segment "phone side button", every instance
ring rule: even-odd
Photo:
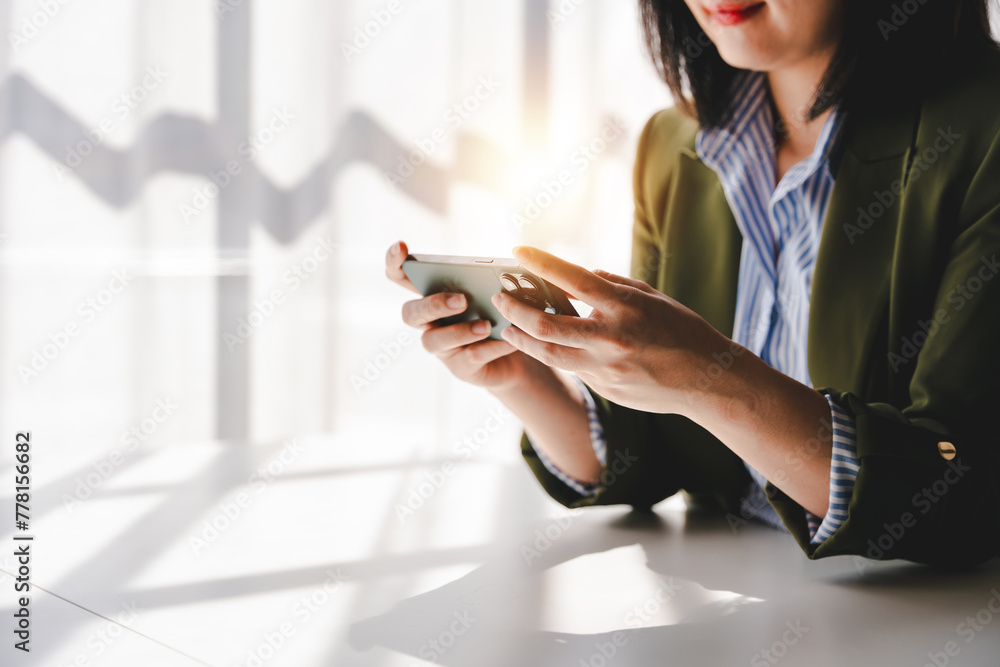
[[[489,264],[494,262],[494,259],[490,258],[492,259],[475,259],[475,263],[478,263]]]

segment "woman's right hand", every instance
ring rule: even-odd
[[[422,329],[421,341],[425,349],[438,357],[455,377],[471,384],[491,389],[502,389],[518,384],[525,378],[527,367],[534,360],[505,341],[488,339],[492,327],[487,320],[476,320],[444,326],[434,324],[440,319],[464,312],[468,305],[462,293],[439,293],[406,302],[401,310],[405,324]],[[408,254],[406,243],[400,241],[389,248],[386,257],[386,275],[394,282],[419,294],[401,268]]]
[[[467,306],[464,295],[443,293],[406,302],[403,307],[403,319],[408,325],[422,329],[421,341],[425,349],[435,354],[458,379],[486,388],[515,414],[530,435],[532,444],[566,474],[582,482],[597,483],[603,468],[594,452],[591,440],[587,409],[579,390],[569,378],[515,348],[504,340],[489,340],[490,323],[480,320],[444,326],[435,323],[440,319],[463,312]],[[401,268],[408,253],[407,246],[401,241],[389,248],[386,257],[386,274],[393,281],[419,294]],[[459,300],[450,305],[449,300],[455,297]]]

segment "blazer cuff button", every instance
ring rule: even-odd
[[[955,458],[957,452],[953,443],[946,441],[941,441],[937,443],[938,452],[942,458],[949,461]]]

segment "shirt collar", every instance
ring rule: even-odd
[[[715,170],[741,148],[760,148],[750,140],[763,138],[754,136],[763,126],[769,129],[767,139],[771,140],[773,123],[769,104],[766,77],[763,73],[746,71],[737,75],[730,88],[728,109],[718,124],[714,127],[698,129],[696,140],[696,151],[700,159]]]
[[[775,171],[774,126],[766,74],[762,72],[744,71],[737,75],[731,87],[729,108],[717,127],[699,129],[696,136],[696,151],[701,161],[720,174],[731,169],[733,165],[745,165],[749,160],[758,161],[766,171],[772,185]],[[835,105],[823,126],[812,153],[786,173],[779,185],[781,192],[773,193],[778,197],[800,185],[810,175],[822,167],[832,180],[834,171],[831,161],[838,158],[843,124],[839,106]]]

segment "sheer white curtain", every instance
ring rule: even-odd
[[[203,441],[270,442],[298,434],[341,432],[363,439],[407,431],[415,442],[446,443],[487,408],[482,393],[462,391],[399,322],[403,292],[383,278],[383,251],[403,237],[415,252],[507,255],[516,242],[536,243],[591,267],[626,271],[631,219],[631,166],[637,134],[649,114],[669,101],[640,50],[635,5],[611,0],[493,3],[458,0],[147,0],[15,1],[0,4],[0,28],[7,42],[0,52],[0,349],[3,432],[29,427],[71,460],[116,447],[131,428],[160,443]]]

